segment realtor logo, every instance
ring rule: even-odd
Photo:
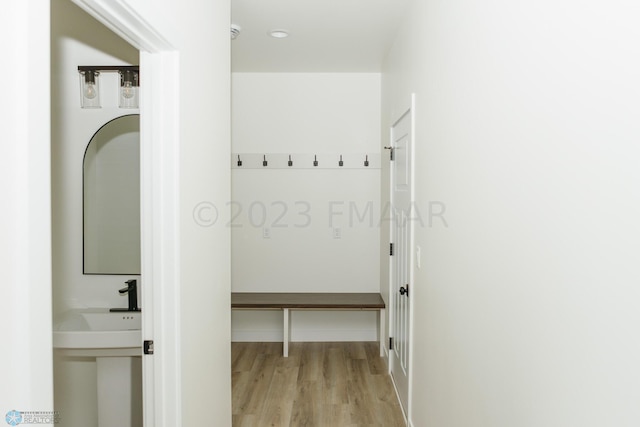
[[[21,412],[14,410],[10,410],[6,415],[5,419],[7,423],[11,426],[16,426],[20,424],[23,420],[23,418]]]
[[[49,425],[59,423],[60,418],[58,411],[19,411],[14,409],[8,412],[5,417],[6,423],[11,426],[41,424]]]

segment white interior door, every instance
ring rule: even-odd
[[[391,272],[390,289],[392,313],[391,326],[391,336],[393,340],[393,346],[390,356],[390,370],[404,411],[408,416],[409,394],[410,346],[411,330],[410,317],[411,313],[410,302],[411,293],[413,232],[411,218],[411,211],[413,203],[413,97],[412,106],[396,121],[391,130],[391,147],[392,152],[391,171],[391,202],[392,206],[391,237],[393,246],[391,260]]]

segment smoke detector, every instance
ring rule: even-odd
[[[241,27],[235,24],[231,24],[230,31],[231,39],[233,40],[237,38],[241,31]]]

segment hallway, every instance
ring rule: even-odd
[[[282,343],[253,343],[240,342],[232,343],[233,427],[294,426],[369,426],[400,427],[405,425],[402,412],[384,362],[379,356],[378,343],[325,342],[291,343],[289,358],[282,357]]]

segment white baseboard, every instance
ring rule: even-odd
[[[333,341],[352,342],[377,341],[377,329],[371,329],[308,329],[293,329],[291,332],[291,342],[329,342]]]
[[[387,346],[385,344],[384,349],[384,353],[382,357],[387,368],[387,371],[390,375],[390,367],[389,350]]]
[[[231,335],[231,342],[283,342],[283,333],[282,329],[278,330],[249,330],[251,329],[233,330],[232,328]]]
[[[409,417],[409,415],[403,406],[401,404],[401,409],[403,414],[404,420],[408,427],[413,427],[413,425]],[[396,394],[396,398],[400,404],[400,398],[396,384],[393,375],[391,375],[390,368],[390,363],[389,366],[389,373],[390,377],[394,390]],[[387,351],[387,355],[388,357],[388,353]]]
[[[376,329],[295,329],[291,331],[291,342],[354,342],[377,341],[377,333]],[[277,330],[253,329],[232,329],[231,338],[232,342],[283,342],[283,333],[282,329]]]

